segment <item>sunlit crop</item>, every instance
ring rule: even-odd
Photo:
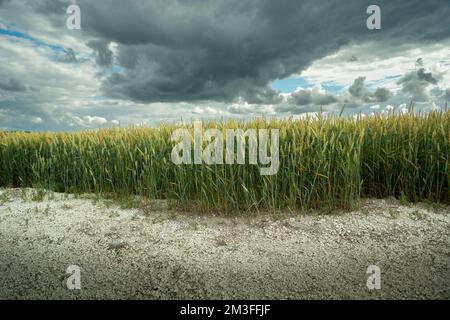
[[[271,176],[260,175],[258,166],[248,164],[220,165],[174,165],[170,157],[174,144],[171,140],[171,134],[177,127],[173,125],[162,125],[155,128],[139,127],[106,129],[69,133],[40,133],[0,132],[0,186],[17,187],[39,187],[56,191],[77,193],[92,192],[100,194],[113,193],[120,195],[141,195],[151,199],[162,198],[174,199],[180,207],[222,211],[284,208],[298,209],[309,208],[350,208],[356,206],[360,197],[402,197],[412,201],[426,200],[448,202],[450,198],[449,184],[450,174],[450,111],[440,111],[422,115],[410,113],[399,115],[392,113],[362,118],[328,117],[309,117],[301,120],[257,119],[245,122],[235,121],[210,122],[205,125],[223,130],[237,128],[279,128],[280,164],[278,174]],[[186,125],[191,131],[193,126]]]

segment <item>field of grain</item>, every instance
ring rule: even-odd
[[[240,210],[301,209],[314,208],[354,208],[364,196],[380,198],[392,196],[405,201],[428,201],[449,203],[450,199],[450,110],[419,114],[379,114],[374,116],[353,118],[316,116],[299,120],[257,119],[250,121],[226,121],[205,123],[205,128],[231,129],[240,128],[244,130],[266,128],[279,129],[279,172],[274,176],[261,176],[258,166],[249,164],[239,165],[174,165],[171,160],[171,152],[174,145],[170,136],[178,125],[161,125],[155,128],[139,127],[103,129],[96,131],[53,133],[0,132],[0,187],[35,187],[60,192],[126,196],[138,195],[153,199],[170,199],[179,208],[226,212]],[[187,124],[182,126],[193,131],[192,125]]]

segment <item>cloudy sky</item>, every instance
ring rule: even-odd
[[[345,0],[280,0],[95,0],[0,0],[0,130],[73,130],[145,123],[151,125],[165,121],[219,118],[240,118],[260,116],[299,117],[316,111],[372,114],[392,109],[401,113],[412,100],[416,109],[426,111],[444,107],[450,98],[450,0]],[[366,7],[376,3],[381,9],[381,30],[368,30]],[[73,3],[81,8],[81,30],[68,30],[66,9]]]

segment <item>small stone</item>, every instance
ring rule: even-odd
[[[118,250],[126,248],[128,245],[128,243],[120,240],[112,240],[109,244],[108,246],[108,250]]]

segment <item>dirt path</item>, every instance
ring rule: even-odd
[[[174,299],[194,298],[230,299],[369,298],[439,298],[450,299],[450,208],[431,209],[428,205],[401,206],[396,200],[365,200],[361,210],[345,214],[297,216],[269,215],[231,218],[177,213],[164,207],[163,203],[156,204],[154,209],[145,212],[137,209],[122,210],[117,205],[102,201],[96,202],[55,193],[52,200],[33,201],[33,190],[28,190],[26,194],[16,189],[0,189],[0,299],[30,298],[45,299],[115,298]],[[65,270],[70,264],[81,267],[81,290],[67,290]],[[381,290],[369,290],[366,285],[368,275],[366,271],[369,265],[377,265],[381,270]]]

